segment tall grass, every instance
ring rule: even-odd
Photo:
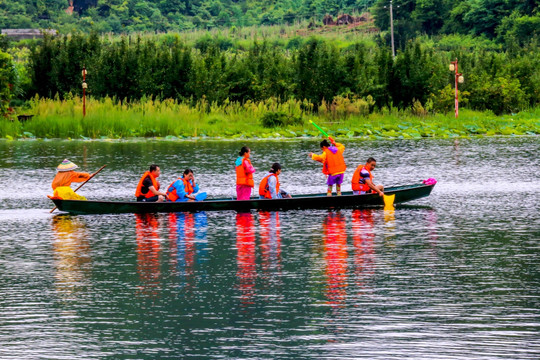
[[[144,40],[151,40],[156,38],[165,43],[173,43],[177,38],[187,45],[192,46],[203,39],[221,39],[229,41],[232,48],[249,49],[253,44],[254,40],[265,40],[273,44],[278,45],[286,46],[290,39],[299,37],[303,37],[303,42],[310,36],[316,36],[330,41],[338,47],[346,47],[359,42],[366,43],[376,44],[376,39],[379,33],[371,31],[367,32],[365,28],[371,26],[371,23],[366,23],[366,25],[349,28],[345,26],[325,26],[315,27],[308,30],[309,20],[305,20],[288,25],[272,25],[239,27],[233,26],[228,28],[200,29],[185,30],[180,32],[170,32],[157,34],[153,32],[149,33],[131,33],[130,35],[134,40],[138,37]],[[100,39],[112,42],[119,41],[121,36],[114,34],[103,34]]]
[[[24,112],[34,114],[33,119],[25,122],[0,120],[0,138],[62,138],[66,139],[83,138],[96,139],[103,138],[162,137],[189,138],[200,137],[226,138],[247,137],[254,138],[320,136],[318,132],[308,121],[312,120],[336,136],[373,138],[404,138],[445,137],[479,135],[505,135],[540,134],[540,106],[514,115],[496,116],[492,113],[462,109],[457,120],[453,114],[431,114],[422,109],[402,110],[395,108],[384,108],[376,112],[369,110],[369,99],[357,99],[339,98],[330,104],[320,104],[317,113],[313,111],[314,106],[308,102],[293,99],[283,102],[273,98],[259,102],[226,102],[220,105],[207,102],[204,98],[193,106],[173,100],[159,100],[146,98],[130,103],[113,98],[87,99],[87,116],[82,118],[82,99],[77,97],[61,100],[36,97],[28,103]],[[296,120],[269,128],[264,126],[262,118],[269,113]]]

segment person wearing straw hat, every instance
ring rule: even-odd
[[[74,182],[83,182],[89,179],[93,174],[73,171],[79,167],[68,159],[64,159],[61,164],[57,168],[57,173],[51,185],[54,192],[53,196],[61,199],[78,200],[86,200],[85,197],[77,194],[71,189],[70,185]]]

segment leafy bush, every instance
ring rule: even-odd
[[[519,80],[514,78],[506,77],[498,77],[494,79],[489,77],[484,77],[476,83],[476,87],[471,90],[471,97],[470,102],[473,107],[477,109],[489,104],[489,109],[498,115],[504,113],[517,112],[526,108],[528,104],[525,92],[521,89]],[[487,105],[484,109],[488,108]]]
[[[303,124],[303,119],[299,116],[289,115],[283,112],[280,111],[276,112],[268,112],[263,115],[260,120],[263,127],[267,128],[284,127],[292,125],[299,125]]]
[[[319,114],[334,119],[344,119],[352,115],[367,116],[375,103],[372,97],[369,94],[365,99],[354,96],[338,96],[334,97],[332,102],[328,103],[323,100],[319,108]]]
[[[449,83],[446,87],[439,91],[437,95],[432,94],[433,109],[437,112],[447,113],[454,110],[455,104],[455,90]],[[467,91],[458,90],[458,98],[460,106],[465,105],[469,102],[470,93]]]

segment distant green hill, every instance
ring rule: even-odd
[[[175,31],[196,28],[207,28],[239,26],[289,24],[307,19],[317,19],[322,23],[323,15],[330,14],[336,16],[342,13],[362,13],[377,0],[170,0],[0,0],[0,28],[55,28],[63,32],[69,32],[77,29],[84,30],[94,29],[100,32],[165,31]]]
[[[376,26],[383,30],[389,29],[389,0],[16,0],[0,0],[0,28],[54,28],[63,33],[78,31],[89,31],[121,33],[140,31],[179,31],[197,28],[201,29],[240,26],[293,24],[302,20],[315,26],[322,25],[324,16],[328,14],[334,17],[344,14],[358,15],[370,10],[374,16]],[[402,42],[419,34],[457,33],[479,35],[519,44],[528,41],[540,33],[540,19],[538,11],[539,0],[394,0],[393,4],[395,29],[397,40]]]

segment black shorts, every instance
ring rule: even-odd
[[[149,198],[141,197],[137,198],[137,201],[140,202],[157,202],[159,198],[159,196],[157,195]]]

